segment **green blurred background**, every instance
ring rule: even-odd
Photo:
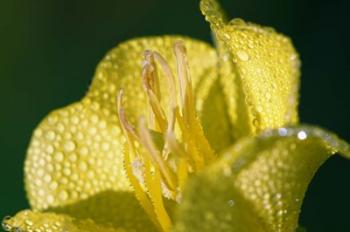
[[[98,1],[58,0],[0,0],[0,179],[0,217],[13,214],[20,209],[28,207],[23,188],[23,163],[25,156],[25,151],[33,129],[37,124],[49,111],[77,100],[84,95],[93,75],[95,66],[108,50],[123,41],[137,36],[167,34],[183,34],[210,41],[210,31],[198,9],[198,0],[102,0]],[[278,30],[292,37],[302,59],[302,79],[300,113],[302,122],[317,124],[334,131],[350,142],[350,66],[349,1],[323,0],[225,0],[221,1],[231,17],[239,17],[265,25],[273,26]],[[340,232],[350,231],[349,211],[350,207],[350,162],[340,157],[332,157],[318,172],[311,185],[304,202],[301,223],[311,232],[333,231]]]

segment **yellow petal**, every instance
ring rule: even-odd
[[[282,128],[268,132],[253,138],[248,138],[240,141],[232,148],[213,166],[189,183],[185,191],[183,200],[178,209],[176,231],[227,231],[244,232],[253,231],[276,232],[280,231],[287,232],[292,232],[296,229],[303,198],[308,185],[319,166],[332,154],[339,151],[350,159],[350,146],[332,134],[323,130],[308,126],[291,128]]]
[[[76,203],[65,206],[53,208],[42,212],[34,210],[32,211],[26,210],[19,213],[15,216],[3,221],[3,227],[10,231],[16,231],[15,228],[20,228],[22,232],[29,231],[37,231],[34,229],[41,229],[42,232],[50,231],[52,228],[52,232],[57,231],[127,231],[142,231],[153,232],[157,231],[134,196],[132,192],[122,192],[106,191],[83,200]]]
[[[129,184],[123,172],[122,151],[122,135],[118,125],[116,116],[112,115],[109,109],[103,107],[97,102],[93,102],[86,97],[83,101],[53,112],[47,116],[34,132],[28,151],[25,166],[25,181],[27,193],[31,207],[35,210],[45,210],[49,208],[71,204],[85,199],[98,193],[108,190],[126,191],[130,189]]]
[[[125,95],[125,106],[128,116],[132,121],[145,113],[146,101],[141,85],[141,74],[143,55],[144,50],[154,50],[160,53],[169,61],[171,68],[175,71],[175,60],[172,49],[176,41],[182,40],[187,48],[194,88],[197,99],[197,108],[205,124],[207,133],[216,136],[210,136],[212,142],[221,147],[230,143],[228,130],[221,130],[216,133],[218,127],[225,124],[225,120],[218,120],[212,122],[214,118],[221,116],[210,110],[203,111],[204,106],[212,106],[212,96],[216,94],[211,88],[217,81],[215,70],[216,66],[216,58],[215,51],[208,45],[202,42],[183,37],[173,36],[165,36],[136,39],[126,42],[111,50],[98,66],[93,82],[86,96],[79,102],[50,113],[40,124],[34,133],[29,147],[25,167],[25,182],[30,204],[34,210],[44,210],[48,208],[71,204],[103,191],[110,190],[129,191],[130,187],[123,170],[122,149],[123,141],[116,110],[116,97],[118,89],[123,88]],[[163,104],[167,103],[168,94],[165,88],[161,88]],[[161,87],[165,86],[166,82],[159,70]],[[225,114],[223,105],[214,105],[220,110],[219,114]],[[216,98],[215,101],[222,102]]]
[[[117,232],[140,231],[153,232],[157,231],[151,222],[147,217],[132,193],[114,192],[105,192],[105,193],[92,197],[84,201],[75,204],[60,208],[53,209],[43,212],[26,210],[19,212],[16,216],[3,220],[3,226],[7,231],[36,232],[60,232],[64,231],[75,232],[98,232],[100,231]]]
[[[243,20],[238,19],[227,22],[224,15],[221,10],[217,0],[201,0],[201,6],[202,12],[210,23],[216,37],[220,56],[220,69],[221,81],[228,106],[229,113],[233,126],[233,132],[236,139],[246,135],[254,135],[266,129],[276,128],[288,124],[295,124],[298,120],[297,109],[298,99],[299,77],[299,61],[298,56],[289,38],[276,32],[271,28],[262,27],[258,25],[244,22]]]

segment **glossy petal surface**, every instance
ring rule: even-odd
[[[236,139],[246,135],[252,135],[257,134],[266,129],[278,128],[287,124],[295,124],[298,120],[297,110],[298,98],[299,76],[299,61],[298,56],[289,38],[282,35],[276,32],[271,28],[262,27],[258,25],[247,23],[242,20],[238,19],[228,22],[225,17],[219,5],[217,0],[202,0],[201,5],[202,12],[211,25],[212,30],[216,36],[218,48],[220,55],[220,77],[227,103],[230,117],[233,125],[233,134]]]
[[[184,199],[177,213],[177,220],[176,231],[233,231],[237,232],[260,231],[275,231],[292,232],[297,228],[298,218],[303,198],[308,185],[319,166],[332,154],[338,151],[350,158],[350,146],[336,137],[336,136],[317,128],[305,126],[293,128],[282,128],[267,132],[254,138],[248,138],[240,141],[222,157],[220,161],[190,182],[184,194]]]

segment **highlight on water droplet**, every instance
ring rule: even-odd
[[[305,140],[307,137],[307,135],[305,131],[302,131],[298,132],[297,136],[299,140]]]

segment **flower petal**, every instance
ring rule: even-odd
[[[131,40],[120,45],[108,53],[98,67],[92,84],[88,93],[81,101],[50,113],[40,124],[34,133],[28,151],[25,166],[25,180],[28,197],[33,210],[40,211],[75,204],[106,191],[131,191],[130,184],[126,177],[124,172],[122,152],[124,138],[121,132],[116,110],[116,97],[118,89],[124,88],[126,114],[133,120],[145,112],[145,97],[141,88],[141,64],[144,50],[155,50],[162,54],[169,62],[173,70],[175,70],[175,61],[172,50],[174,43],[179,40],[183,41],[187,49],[191,72],[194,82],[195,94],[198,100],[197,108],[205,125],[206,133],[216,136],[209,136],[218,148],[230,143],[229,128],[217,131],[217,128],[225,124],[224,120],[212,120],[224,113],[224,105],[217,104],[213,106],[216,102],[223,102],[217,97],[216,58],[215,51],[205,43],[179,36],[165,36]],[[101,203],[97,201],[89,206],[94,211],[98,211]],[[163,104],[167,104],[168,93],[162,87]],[[160,71],[161,87],[166,84]],[[212,111],[210,107],[221,110],[219,113]],[[216,86],[214,91],[212,86]]]
[[[15,216],[3,221],[3,227],[9,231],[18,231],[14,228],[19,228],[22,232],[39,230],[44,231],[70,231],[137,231],[142,231],[153,232],[157,231],[154,226],[137,201],[132,192],[119,192],[107,191],[88,198],[88,199],[69,205],[62,207],[53,208],[43,212],[26,210],[19,213]]]
[[[122,135],[118,125],[116,116],[110,114],[110,109],[104,108],[97,102],[93,102],[86,97],[83,101],[53,112],[48,115],[34,132],[28,151],[25,166],[25,180],[27,193],[31,207],[35,210],[45,210],[49,208],[71,204],[87,198],[100,192],[111,190],[126,191],[130,190],[129,183],[125,176],[123,169],[122,152]]]
[[[106,192],[76,204],[65,207],[53,209],[45,212],[41,212],[26,210],[19,212],[16,216],[3,220],[3,227],[8,231],[18,231],[19,228],[21,232],[39,231],[71,231],[69,232],[88,231],[94,232],[103,231],[119,232],[136,231],[142,231],[153,232],[157,231],[134,197],[132,193],[120,192]],[[95,203],[101,204],[100,207],[95,207]]]
[[[262,27],[254,24],[244,22],[243,20],[237,19],[227,22],[217,0],[201,0],[201,6],[202,12],[210,23],[216,37],[220,56],[220,69],[221,81],[228,106],[229,114],[234,128],[233,132],[235,137],[238,138],[247,135],[257,134],[266,129],[277,128],[287,124],[295,124],[298,120],[297,109],[298,99],[299,77],[299,59],[290,39],[276,32],[271,28]]]
[[[296,229],[303,198],[308,185],[319,166],[332,154],[339,151],[350,159],[350,146],[332,134],[323,130],[308,126],[291,128],[282,128],[264,133],[254,138],[248,138],[240,141],[223,156],[216,164],[194,179],[190,181],[184,194],[184,199],[177,212],[177,220],[176,231],[235,231],[239,232],[252,231],[276,231],[292,232]]]

